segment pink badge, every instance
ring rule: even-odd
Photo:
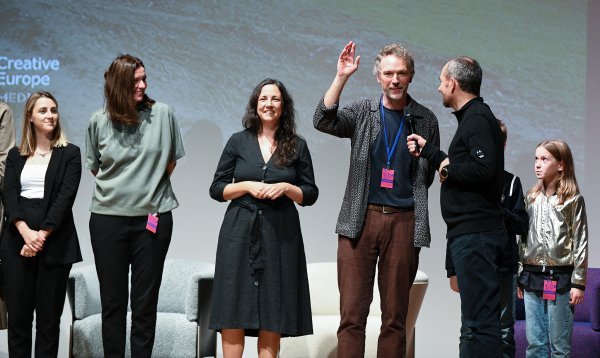
[[[393,188],[394,172],[395,171],[390,169],[384,168],[382,168],[382,173],[381,182],[380,186],[383,188]]]
[[[546,279],[544,280],[543,299],[548,300],[554,301],[556,298],[556,296],[557,280]]]
[[[157,230],[158,222],[158,217],[154,214],[149,213],[148,216],[147,222],[146,229],[155,234]]]

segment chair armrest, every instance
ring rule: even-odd
[[[202,267],[197,267],[197,271],[192,276],[187,290],[186,307],[186,318],[197,323],[198,327],[197,338],[197,357],[203,357],[216,356],[216,348],[217,336],[215,331],[208,328],[212,303],[212,293],[214,277],[214,264],[201,263]]]
[[[187,291],[186,306],[185,308],[186,318],[191,321],[196,321],[199,325],[203,319],[207,320],[210,314],[212,295],[212,291],[214,276],[214,265],[210,264],[205,264],[202,271],[196,272],[191,278]]]
[[[89,265],[85,266],[75,267],[70,271],[67,288],[67,292],[72,314],[73,321],[85,318],[89,316],[101,313],[101,307],[99,287],[95,266]]]

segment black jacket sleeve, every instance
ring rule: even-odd
[[[525,200],[521,183],[519,177],[515,177],[512,187],[509,183],[509,191],[505,195],[503,206],[505,211],[505,224],[508,232],[517,235],[523,235],[527,233],[529,226],[529,219],[525,205]]]
[[[53,196],[52,203],[48,209],[46,216],[40,227],[44,229],[49,229],[56,230],[58,226],[62,223],[67,215],[71,215],[73,204],[75,200],[79,186],[82,170],[81,155],[79,147],[69,144],[65,150],[63,156],[63,163],[59,164],[64,167],[64,171],[60,172],[61,177],[55,178],[51,178],[60,186],[53,188],[58,192],[48,194]]]
[[[301,189],[303,196],[302,206],[308,206],[314,204],[318,197],[319,192],[315,182],[312,160],[306,143],[304,140],[298,139],[299,149],[299,155],[296,168],[297,174],[297,180],[296,185]]]

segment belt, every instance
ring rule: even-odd
[[[409,212],[414,211],[414,207],[407,208],[393,207],[395,206],[380,205],[368,204],[367,209],[370,210],[381,212],[385,214],[394,213],[405,212]]]

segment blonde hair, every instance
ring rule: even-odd
[[[41,98],[48,98],[54,102],[58,108],[58,103],[55,98],[51,93],[44,91],[32,93],[26,102],[24,112],[21,141],[19,151],[22,156],[32,156],[35,152],[37,145],[37,143],[34,124],[30,121],[36,102]],[[51,142],[51,147],[63,147],[67,145],[67,139],[65,133],[64,133],[60,124],[60,115],[58,117]]]
[[[547,140],[538,144],[536,148],[542,147],[548,151],[557,161],[563,163],[563,168],[556,180],[556,193],[559,205],[578,194],[579,190],[575,174],[574,162],[571,150],[567,143],[561,140]],[[544,189],[542,180],[540,179],[528,192],[528,196],[532,202]]]

